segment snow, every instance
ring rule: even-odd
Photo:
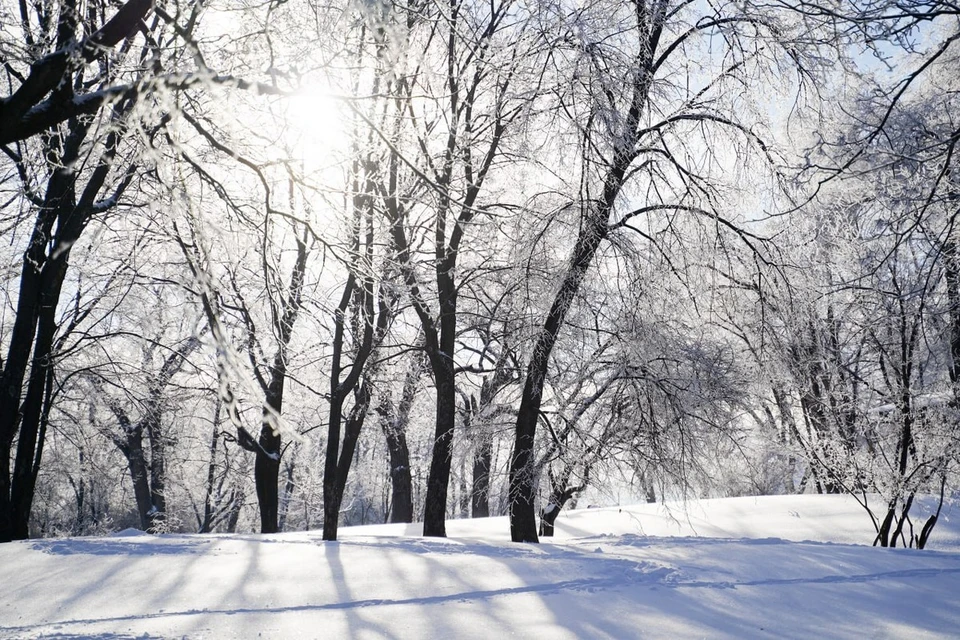
[[[603,508],[560,513],[556,538],[537,546],[509,543],[506,518],[448,521],[448,539],[420,539],[418,525],[384,525],[343,529],[339,543],[323,543],[318,532],[254,535],[180,535],[45,539],[0,545],[0,637],[31,638],[552,638],[810,638],[955,638],[960,625],[960,514],[946,510],[926,551],[873,548],[870,520],[852,499],[838,496],[792,496],[709,500],[682,504]]]

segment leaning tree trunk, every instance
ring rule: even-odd
[[[516,542],[538,542],[534,501],[538,479],[534,456],[535,435],[543,396],[543,388],[551,354],[566,316],[599,247],[609,230],[609,219],[626,179],[628,170],[637,157],[641,113],[645,107],[655,68],[653,63],[662,30],[662,17],[645,14],[638,3],[637,12],[639,39],[628,106],[623,116],[622,133],[613,142],[612,154],[608,162],[604,178],[602,195],[598,201],[587,201],[582,204],[584,217],[563,279],[537,337],[528,367],[515,429],[515,441],[509,476],[511,539]]]
[[[573,494],[573,491],[553,490],[547,506],[542,510],[539,535],[545,537],[554,537],[555,523],[562,509]]]
[[[589,468],[586,469],[584,483],[578,486],[569,486],[570,477],[573,471],[573,465],[566,463],[559,479],[550,471],[551,491],[549,501],[542,511],[539,535],[546,537],[554,536],[555,523],[564,506],[575,495],[586,488],[586,478],[589,474]]]
[[[537,471],[534,459],[534,441],[549,359],[560,329],[574,297],[581,285],[591,261],[607,231],[607,221],[614,194],[606,207],[592,213],[578,236],[571,262],[537,339],[526,377],[515,429],[514,450],[509,474],[511,539],[515,542],[538,542],[535,509]],[[621,185],[626,166],[618,174]]]

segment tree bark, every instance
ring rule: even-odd
[[[472,472],[471,507],[471,514],[473,518],[490,517],[489,499],[490,487],[490,472],[492,464],[493,441],[491,436],[482,433],[475,447]]]
[[[27,538],[36,479],[42,456],[45,433],[44,398],[52,381],[54,339],[57,331],[56,313],[69,263],[70,252],[95,212],[94,204],[112,166],[121,132],[120,126],[106,137],[104,150],[78,199],[78,172],[62,168],[55,169],[48,182],[43,204],[39,207],[35,224],[22,266],[16,314],[8,352],[0,379],[0,542]],[[77,121],[64,139],[59,162],[70,167],[78,158],[80,148],[87,136],[88,124]],[[120,122],[129,105],[115,107],[114,114],[115,123]],[[13,470],[9,465],[14,437],[18,442]],[[21,400],[25,378],[28,385],[21,406]]]
[[[590,263],[607,231],[607,220],[614,196],[606,206],[594,213],[582,228],[575,245],[571,262],[537,339],[526,377],[515,429],[515,441],[509,476],[511,539],[515,542],[538,542],[535,509],[537,473],[534,462],[534,441],[550,355],[574,296],[579,289]],[[621,185],[626,166],[619,173]]]
[[[377,408],[381,426],[385,436],[390,459],[391,501],[389,521],[393,523],[409,523],[414,521],[412,480],[409,451],[406,438],[406,430],[422,370],[422,359],[419,354],[415,354],[405,376],[399,404],[394,409],[388,397],[383,398]]]
[[[424,536],[445,537],[445,523],[447,495],[452,462],[452,453],[456,408],[455,404],[456,394],[452,361],[447,365],[442,365],[434,368],[436,391],[436,417],[433,449],[424,507]]]

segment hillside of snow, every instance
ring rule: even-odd
[[[506,518],[448,521],[448,539],[423,539],[418,526],[386,525],[343,529],[340,542],[324,543],[318,531],[272,535],[120,535],[112,537],[33,540],[0,545],[0,638],[523,638],[887,638],[958,637],[960,613],[960,506],[943,514],[927,551],[871,548],[872,528],[864,511],[851,499],[838,496],[784,496],[567,511],[559,517],[556,537],[537,546],[509,543]]]

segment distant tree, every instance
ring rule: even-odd
[[[160,533],[166,531],[167,503],[166,494],[168,457],[166,452],[170,437],[164,424],[164,408],[168,405],[167,388],[173,378],[183,367],[192,352],[198,349],[201,343],[198,337],[189,337],[173,347],[170,352],[161,354],[159,371],[150,371],[147,379],[146,397],[138,399],[141,406],[139,418],[131,415],[123,401],[106,392],[101,380],[94,378],[95,387],[100,398],[109,408],[119,428],[110,434],[111,439],[127,460],[142,530],[152,533]],[[151,362],[158,345],[153,344],[145,349],[144,362]]]

